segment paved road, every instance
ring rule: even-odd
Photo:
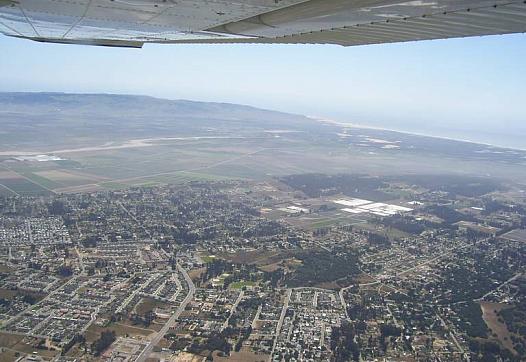
[[[269,359],[269,361],[271,361],[275,348],[276,347],[278,338],[280,334],[284,318],[286,314],[291,296],[292,292],[292,289],[287,289],[284,305],[283,306],[281,315],[276,328],[276,333],[273,344]]]
[[[78,248],[78,246],[75,246],[75,250],[78,256],[80,268],[81,268],[81,274],[84,275],[85,273],[85,266],[83,262],[83,257],[81,253]]]
[[[346,288],[341,288],[338,294],[339,296],[340,302],[345,313],[346,318],[349,318],[348,310],[347,309],[347,305],[344,296],[344,290],[345,292]]]
[[[230,319],[236,310],[238,305],[243,297],[245,291],[241,290],[239,295],[232,307],[228,318],[225,321],[222,326],[222,329],[224,329],[228,327],[228,324]]]
[[[480,301],[484,300],[487,296],[497,291],[499,291],[506,285],[510,283],[519,277],[524,273],[520,272],[515,275],[501,284],[495,289],[493,289],[488,292],[481,297],[473,301]]]
[[[195,287],[191,279],[185,270],[179,265],[177,265],[178,270],[182,273],[189,288],[189,290],[187,295],[176,311],[169,319],[136,359],[136,362],[144,362],[148,357],[154,348],[160,341],[171,327],[175,324],[180,315],[185,309],[187,305],[192,299],[195,292]]]
[[[452,338],[454,343],[464,357],[467,362],[470,362],[470,355],[464,350],[460,344],[457,339],[454,331],[453,330],[440,315],[436,312],[435,311],[436,316],[441,322],[442,326],[447,330],[448,330],[450,335]]]

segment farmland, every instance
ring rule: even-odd
[[[185,183],[193,181],[216,181],[237,179],[261,181],[297,174],[314,173],[336,174],[349,173],[375,176],[398,175],[458,175],[491,176],[516,182],[526,179],[525,152],[468,143],[380,130],[350,127],[320,121],[302,116],[263,110],[237,105],[163,100],[145,97],[107,95],[23,94],[0,94],[0,105],[5,111],[2,116],[3,132],[0,136],[0,195],[37,195],[112,190],[130,187]],[[365,186],[354,195],[381,201],[379,196],[389,198],[393,190],[381,190],[382,194],[368,194]],[[18,125],[22,117],[26,126],[23,133]],[[471,189],[479,190],[474,183]]]

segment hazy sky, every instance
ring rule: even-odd
[[[468,139],[476,131],[480,136],[470,138],[483,141],[483,133],[493,137],[500,132],[504,135],[526,135],[526,34],[512,35],[356,47],[287,45],[147,45],[142,50],[65,45],[43,44],[0,36],[0,91],[50,91],[123,93],[144,94],[169,98],[232,102],[359,123]]]

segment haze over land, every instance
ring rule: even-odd
[[[159,99],[142,96],[97,94],[28,93],[0,93],[0,103],[2,128],[0,132],[0,165],[3,169],[0,181],[4,193],[49,192],[71,192],[121,188],[133,185],[150,185],[198,180],[246,179],[261,180],[300,173],[364,173],[374,175],[436,174],[481,176],[521,182],[526,178],[526,152],[483,145],[374,129],[344,126],[307,117],[232,104]]]

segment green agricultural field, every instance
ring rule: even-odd
[[[203,262],[207,263],[211,262],[216,259],[216,256],[212,255],[204,255],[206,256],[201,256],[201,258],[203,261]]]
[[[0,197],[3,196],[11,196],[16,195],[16,193],[10,190],[4,186],[5,185],[0,184]]]
[[[52,193],[52,192],[37,184],[26,179],[22,178],[11,178],[7,179],[0,179],[0,183],[4,189],[6,188],[20,195],[48,195]]]
[[[63,184],[56,182],[44,177],[38,175],[32,172],[26,172],[28,171],[24,172],[20,172],[20,174],[29,179],[33,182],[47,189],[53,189],[58,188],[64,186]]]
[[[174,171],[176,172],[158,175],[139,177],[132,178],[128,180],[119,180],[121,185],[128,186],[136,186],[148,184],[152,185],[161,184],[180,184],[189,182],[194,181],[214,181],[229,180],[233,178],[221,176],[202,173],[181,171]]]
[[[103,182],[99,184],[99,185],[108,190],[116,190],[123,189],[127,187],[127,185],[121,183],[115,182]]]
[[[257,284],[256,282],[248,281],[238,281],[230,284],[230,288],[235,289],[241,289],[245,287],[252,287],[256,285]]]

